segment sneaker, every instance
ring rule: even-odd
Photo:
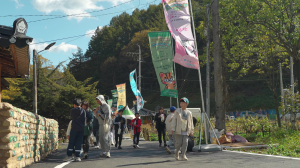
[[[88,154],[84,154],[84,158],[87,159],[88,158]]]
[[[121,145],[120,147],[119,145],[118,149],[122,149]]]
[[[140,148],[139,145],[136,145],[136,148]]]
[[[73,161],[73,158],[69,156],[66,156],[63,160],[64,162]]]
[[[159,147],[161,147],[162,146],[160,142]]]
[[[167,147],[167,144],[165,142],[164,147]]]
[[[117,147],[117,144],[115,144],[115,147]]]
[[[187,155],[182,155],[181,158],[183,161],[187,161],[189,159],[185,156]]]
[[[94,149],[99,149],[99,146],[95,146]]]
[[[167,154],[171,154],[171,152],[169,148],[167,147],[165,147],[165,150],[169,153]]]
[[[76,160],[77,162],[81,162],[81,158],[80,157],[76,157]]]
[[[110,157],[110,152],[108,152],[107,151],[106,158],[110,158],[111,156]]]
[[[134,143],[133,147],[136,148],[137,147]]]

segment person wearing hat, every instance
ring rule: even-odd
[[[134,130],[133,146],[135,148],[139,148],[139,140],[141,129],[142,120],[139,117],[139,113],[135,113],[135,117],[137,117],[131,121],[130,125],[131,125],[133,130]]]
[[[122,149],[121,145],[123,136],[123,132],[125,128],[125,122],[126,122],[124,117],[122,115],[125,108],[123,108],[118,111],[118,115],[113,121],[114,126],[115,130],[115,147],[118,147],[118,149]],[[119,145],[118,143],[119,141]]]
[[[104,156],[107,158],[110,158],[110,129],[112,121],[111,118],[111,109],[109,105],[106,102],[103,95],[100,95],[96,97],[96,100],[99,105],[96,109],[97,113],[96,115],[99,123],[99,139],[102,151],[100,154],[101,157]]]
[[[187,161],[186,153],[188,144],[188,135],[193,136],[194,128],[193,123],[193,119],[192,114],[187,108],[189,101],[186,97],[184,97],[180,99],[180,108],[175,111],[171,126],[172,134],[175,133],[175,155],[174,155],[176,160],[179,160],[179,153],[180,147],[182,154],[181,159]]]
[[[170,110],[171,114],[168,115],[166,119],[166,130],[168,134],[169,140],[167,145],[169,146],[166,147],[166,151],[170,154],[171,154],[170,147],[173,143],[175,146],[175,135],[173,134],[172,133],[171,125],[174,115],[176,108],[177,107],[173,106],[169,108],[171,109]]]

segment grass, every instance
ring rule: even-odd
[[[260,134],[256,135],[251,134],[251,135],[240,134],[244,137],[250,136],[254,137],[255,135],[254,143],[260,143],[267,144],[269,148],[265,149],[240,149],[237,151],[242,151],[256,153],[274,155],[286,156],[295,157],[300,157],[300,132],[295,130],[279,128],[271,132],[270,136],[266,135],[264,137]]]

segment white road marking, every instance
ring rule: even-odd
[[[67,161],[69,162],[65,162],[61,164],[54,167],[55,168],[62,168],[72,162],[73,161]]]
[[[226,152],[240,153],[252,155],[265,156],[269,157],[273,157],[285,159],[300,160],[300,158],[291,157],[283,156],[273,155],[261,154],[246,152],[236,151],[222,150]]]

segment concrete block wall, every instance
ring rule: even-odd
[[[31,164],[40,160],[44,158],[49,154],[58,148],[58,122],[52,119],[49,119],[15,107],[8,103],[0,103],[0,168],[21,168]]]

